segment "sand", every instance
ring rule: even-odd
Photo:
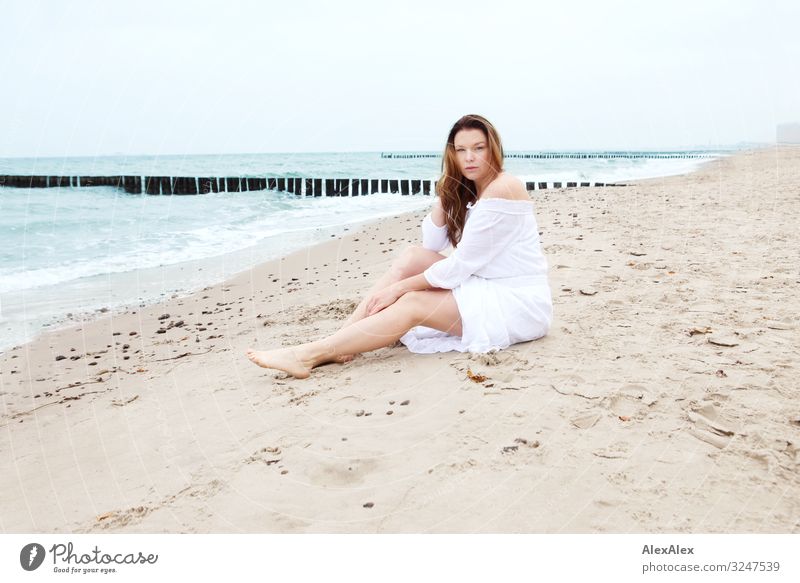
[[[55,331],[0,356],[2,532],[272,532],[739,533],[800,533],[800,384],[798,380],[797,219],[800,214],[800,148],[782,147],[750,151],[706,164],[698,172],[615,187],[533,192],[554,295],[555,322],[548,337],[491,354],[412,354],[401,344],[360,355],[350,363],[323,365],[304,381],[255,366],[244,357],[245,348],[287,346],[336,331],[360,297],[407,245],[420,243],[422,211],[376,221],[353,233],[264,264],[196,294]]]

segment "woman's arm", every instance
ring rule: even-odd
[[[431,213],[431,217],[433,221],[435,226],[440,228],[445,226],[445,216],[443,208],[441,204],[441,199],[437,196],[434,201]]]
[[[368,302],[366,308],[366,315],[370,316],[380,311],[396,302],[403,295],[411,291],[432,289],[423,274],[418,274],[395,283],[380,290],[373,295]]]
[[[447,257],[429,266],[422,274],[429,287],[447,289],[455,288],[472,275],[490,263],[497,255],[517,238],[519,229],[524,228],[522,215],[514,215],[477,207],[465,225],[463,235],[456,249]]]
[[[429,289],[433,289],[432,287],[422,273],[409,277],[393,284],[396,288],[400,295],[402,295],[411,291],[420,291]]]
[[[445,249],[449,245],[448,230],[445,224],[445,216],[442,208],[440,199],[437,197],[434,201],[431,211],[424,218],[422,224],[422,246],[433,251],[439,252]]]

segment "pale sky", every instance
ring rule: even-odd
[[[0,137],[0,157],[135,154],[201,154],[259,152],[441,150],[451,125],[464,113],[480,113],[496,124],[507,150],[671,148],[774,141],[776,123],[800,121],[800,3],[793,1],[584,1],[513,2],[498,0],[439,2],[432,0],[365,1],[189,2],[0,0],[0,109],[4,125]]]

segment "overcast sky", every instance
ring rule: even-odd
[[[399,0],[394,2],[363,1],[189,2],[0,0],[0,156],[35,156],[329,151],[440,150],[452,123],[464,113],[481,113],[496,125],[507,149],[664,148],[775,141],[775,124],[800,120],[800,3],[793,1],[629,1],[544,2]]]

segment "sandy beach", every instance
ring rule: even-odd
[[[0,356],[2,532],[451,533],[800,533],[800,383],[798,379],[797,218],[800,214],[800,146],[748,151],[708,163],[692,174],[639,181],[624,187],[580,188],[532,192],[551,278],[556,321],[548,337],[492,354],[413,354],[400,344],[358,356],[351,363],[319,366],[306,381],[254,366],[244,355],[245,349],[288,346],[333,332],[406,245],[420,244],[423,210],[380,220],[347,235],[267,263],[192,295],[48,333]]]

